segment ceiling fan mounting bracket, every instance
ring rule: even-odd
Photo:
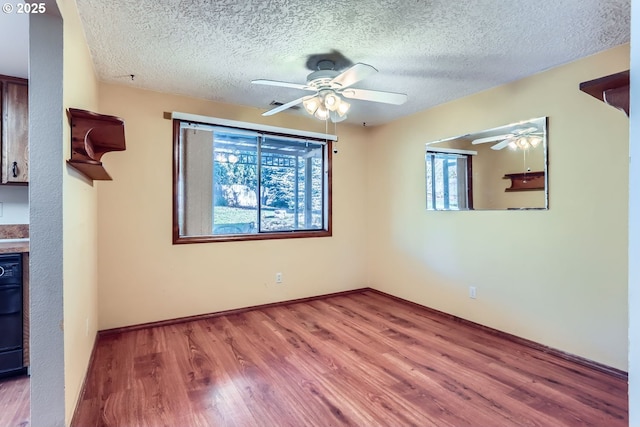
[[[319,70],[335,70],[335,62],[329,59],[323,59],[318,61],[316,66],[318,71]]]
[[[307,78],[308,85],[319,90],[324,89],[335,89],[337,85],[332,82],[333,79],[340,74],[335,68],[335,61],[328,59],[322,59],[317,62],[316,66],[317,70],[309,74]]]
[[[316,88],[327,87],[331,87],[331,82],[339,73],[334,70],[328,69],[326,70],[320,70],[310,73],[307,78],[308,85]]]

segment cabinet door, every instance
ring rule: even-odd
[[[28,183],[28,172],[28,85],[9,81],[3,83],[2,122],[2,183]]]

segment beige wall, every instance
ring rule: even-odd
[[[175,245],[171,244],[172,216],[172,122],[163,118],[163,112],[176,111],[320,132],[325,132],[324,123],[285,113],[267,119],[260,116],[261,110],[214,103],[208,101],[130,88],[122,85],[100,84],[100,112],[121,117],[125,120],[127,151],[104,155],[104,164],[114,181],[99,183],[99,328],[103,329],[249,306],[346,290],[366,286],[365,233],[366,141],[360,127],[338,125],[339,151],[333,161],[333,237],[315,238]],[[283,284],[275,285],[275,272],[283,272]]]
[[[66,171],[63,178],[64,276],[64,332],[65,382],[65,406],[67,425],[71,420],[84,378],[93,346],[97,327],[97,189],[73,169],[63,165]],[[96,111],[98,95],[97,81],[77,12],[75,0],[59,0],[58,3],[64,22],[64,108],[77,108]],[[64,114],[64,135],[62,143],[64,147],[64,159],[70,158],[70,127]]]
[[[446,104],[375,129],[367,150],[368,273],[371,287],[489,326],[621,369],[627,369],[627,295],[628,121],[624,114],[579,91],[578,83],[629,68],[629,49],[626,45],[525,79]],[[540,116],[549,116],[550,211],[427,212],[424,207],[424,143]],[[468,298],[468,287],[477,286],[477,300]]]

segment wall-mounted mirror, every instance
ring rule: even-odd
[[[547,136],[547,116],[507,125],[492,129],[432,142],[426,144],[426,193],[428,210],[499,210],[548,209]]]

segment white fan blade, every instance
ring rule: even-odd
[[[334,78],[330,83],[338,85],[343,88],[348,87],[377,72],[377,70],[373,66],[361,63],[357,63],[352,66]]]
[[[296,89],[312,91],[316,91],[316,89],[307,85],[300,84],[287,82],[278,81],[262,79],[251,80],[251,84],[257,84],[275,86],[292,88]]]
[[[515,131],[515,134],[520,135],[522,135],[531,133],[538,130],[537,129],[536,127],[528,127],[530,128],[523,129],[519,129]]]
[[[398,105],[404,104],[408,98],[406,94],[371,90],[349,88],[338,92],[347,98],[391,104]]]
[[[306,96],[299,98],[282,105],[276,107],[263,113],[262,116],[270,116],[285,110],[298,104],[301,103]]]
[[[515,135],[511,134],[498,135],[496,136],[490,136],[473,140],[472,143],[474,145],[483,143],[496,141],[512,137]]]
[[[511,141],[512,143],[513,139],[514,138],[508,138],[490,147],[493,150],[500,150],[508,146]]]

